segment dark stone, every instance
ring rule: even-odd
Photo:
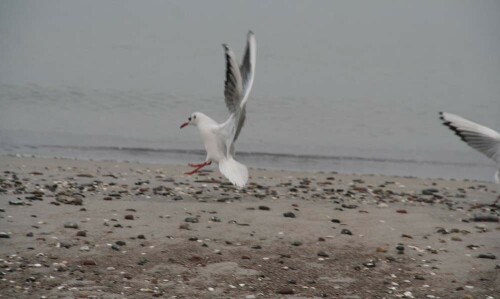
[[[283,214],[284,217],[291,218],[296,218],[296,215],[292,212],[287,212]]]
[[[124,218],[124,219],[129,220],[134,220],[134,215],[128,214],[129,215],[125,215]]]
[[[87,232],[85,231],[78,231],[76,235],[77,236],[81,237],[85,237],[87,236]]]
[[[428,189],[423,189],[422,192],[423,195],[434,195],[434,193],[438,193],[439,191],[438,189],[434,188],[426,188]]]
[[[487,259],[496,259],[496,256],[492,254],[488,253],[489,254],[480,254],[479,253],[478,258]]]
[[[264,206],[262,205],[257,208],[260,210],[269,211],[270,209],[268,206]]]
[[[117,245],[113,244],[111,247],[112,250],[119,251],[120,249]]]
[[[472,220],[476,222],[498,222],[500,221],[498,216],[492,215],[475,215],[473,219]]]
[[[296,246],[301,246],[303,243],[300,241],[295,241],[291,243],[293,244],[291,245]]]
[[[292,288],[287,287],[283,287],[279,289],[275,292],[278,294],[284,294],[282,295],[289,294],[291,295],[296,293],[294,291]]]
[[[329,257],[329,256],[326,252],[322,251],[319,251],[317,254],[318,256],[323,257]]]
[[[183,221],[190,223],[199,223],[199,219],[195,217],[188,217]]]
[[[146,239],[144,235],[142,234],[141,234],[136,237],[139,239]]]
[[[342,222],[338,219],[332,219],[331,222],[336,223],[340,223]]]
[[[341,234],[352,235],[352,232],[350,230],[346,229],[342,229],[341,232]]]
[[[26,235],[26,237],[33,237],[34,236],[33,232],[28,232]]]
[[[125,246],[126,244],[126,242],[124,241],[118,240],[120,241],[116,241],[115,244],[119,246]]]
[[[64,224],[64,228],[78,229],[79,228],[78,224],[74,222],[69,221]]]
[[[0,232],[0,238],[10,238],[10,235],[9,234],[4,232]]]

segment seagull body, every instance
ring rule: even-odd
[[[497,184],[500,183],[500,133],[494,130],[461,117],[450,113],[440,112],[440,118],[447,127],[454,131],[457,136],[458,136],[471,147],[482,153],[496,162],[498,168],[495,173],[494,177]],[[500,200],[500,195],[494,203]]]
[[[238,137],[244,124],[246,116],[246,112],[245,108],[253,83],[255,71],[256,51],[256,46],[255,35],[250,31],[247,38],[247,45],[241,66],[239,66],[232,50],[225,44],[223,44],[226,61],[225,88],[224,92],[226,105],[230,113],[228,119],[223,123],[218,123],[208,116],[200,112],[192,113],[187,122],[183,123],[180,128],[182,128],[188,125],[193,125],[197,126],[200,132],[207,154],[205,162],[198,164],[189,164],[196,169],[185,174],[191,175],[197,172],[202,168],[214,162],[218,163],[220,172],[235,185],[242,188],[248,181],[248,171],[245,165],[240,163],[234,159],[235,150],[234,144]]]

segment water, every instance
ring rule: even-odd
[[[0,6],[0,153],[119,160],[133,160],[156,163],[185,163],[204,160],[199,134],[194,128],[178,129],[192,111],[202,111],[221,122],[228,116],[223,99],[224,64],[221,43],[227,42],[241,58],[247,30],[251,29],[256,33],[258,45],[256,79],[248,106],[248,118],[237,145],[239,159],[251,166],[277,169],[337,171],[347,173],[372,173],[491,180],[495,167],[487,158],[469,148],[439,122],[437,112],[453,112],[499,130],[500,126],[500,37],[495,29],[500,27],[500,2],[448,2],[422,1],[411,3],[388,1],[344,2],[260,1],[244,2],[226,1],[140,2],[117,2],[1,1]]]

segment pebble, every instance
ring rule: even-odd
[[[293,244],[291,245],[296,246],[301,246],[303,243],[300,241],[295,241],[291,243]]]
[[[80,263],[82,263],[82,265],[89,266],[95,266],[98,264],[93,260],[84,260]]]
[[[0,232],[0,238],[10,238],[10,235],[8,233],[4,232]]]
[[[476,222],[499,222],[500,220],[500,219],[498,216],[492,215],[475,215],[473,219],[472,220]]]
[[[134,215],[128,214],[129,215],[125,215],[124,218],[124,219],[129,220],[134,220]]]
[[[350,235],[352,235],[352,232],[350,230],[346,229],[342,229],[341,232],[341,234]]]
[[[331,222],[334,223],[340,223],[342,222],[338,219],[331,219]]]
[[[323,257],[329,257],[329,256],[326,252],[322,251],[319,251],[317,254],[318,256]]]
[[[78,229],[79,228],[78,224],[74,222],[69,221],[64,223],[64,228]]]
[[[19,199],[15,199],[17,200],[13,200],[9,201],[9,205],[14,205],[18,206],[26,204],[24,203],[25,202]]]
[[[295,294],[294,290],[292,288],[286,287],[284,287],[279,289],[275,292],[278,294],[289,295],[291,295]]]
[[[139,239],[146,239],[144,235],[142,234],[140,234],[136,237]]]
[[[124,241],[118,240],[120,241],[116,241],[115,244],[119,246],[125,246],[126,244],[126,242]]]
[[[87,236],[87,232],[85,231],[78,231],[76,234],[76,236],[82,237],[86,237]]]
[[[283,214],[284,217],[291,218],[296,218],[296,215],[292,212],[287,212]]]
[[[190,223],[199,223],[199,219],[195,217],[188,217],[183,221]]]
[[[271,209],[267,206],[261,205],[258,207],[259,210],[268,211]]]
[[[480,254],[479,253],[478,258],[487,259],[496,259],[496,256],[493,254],[487,253],[489,254]]]

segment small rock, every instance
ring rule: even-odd
[[[126,242],[124,241],[118,240],[120,241],[116,241],[115,244],[119,246],[125,246],[126,244]]]
[[[258,207],[259,210],[268,211],[271,209],[267,206],[261,205]]]
[[[318,256],[323,257],[329,257],[329,256],[326,252],[322,251],[319,251],[317,254]]]
[[[278,294],[291,294],[289,295],[295,294],[294,290],[292,288],[286,287],[284,287],[279,289],[275,292]]]
[[[341,234],[350,235],[352,235],[352,232],[350,230],[346,229],[342,229],[341,232]]]
[[[407,210],[403,209],[398,209],[400,210],[396,210],[397,213],[406,214],[408,213]]]
[[[291,218],[296,218],[296,215],[292,212],[287,212],[283,214],[284,217]]]
[[[32,232],[28,232],[26,235],[26,237],[33,237],[34,235],[34,233]]]
[[[372,268],[376,267],[376,263],[374,261],[370,260],[371,261],[368,261],[362,264],[364,265],[364,266],[368,268]]]
[[[195,217],[188,217],[183,221],[190,223],[199,223],[199,219]]]
[[[130,214],[127,215],[126,216],[125,214],[124,219],[129,220],[134,220],[134,215]]]
[[[4,232],[0,232],[0,238],[10,238],[10,235],[8,233]]]
[[[342,222],[338,219],[331,219],[331,222],[334,223],[340,223]]]
[[[82,263],[82,265],[89,266],[95,266],[98,264],[93,260],[84,260],[80,263]]]
[[[64,224],[64,228],[78,229],[79,228],[78,224],[74,222],[69,221],[65,223]]]
[[[72,244],[69,242],[65,241],[61,241],[60,243],[59,241],[59,245],[61,248],[65,248],[68,249],[72,247]]]
[[[17,200],[13,200],[9,201],[9,205],[14,205],[18,206],[26,204],[24,203],[25,202],[19,199],[15,199]]]
[[[426,189],[423,189],[422,192],[423,195],[434,195],[434,193],[438,193],[439,191],[438,189],[434,188],[430,188]]]
[[[487,259],[496,259],[496,256],[492,254],[488,253],[489,254],[480,254],[479,253],[478,258]]]
[[[113,244],[111,247],[112,250],[119,251],[120,249],[117,245]]]
[[[144,235],[142,234],[141,234],[136,237],[139,239],[146,239]]]
[[[87,232],[85,231],[78,231],[76,235],[77,236],[81,237],[85,237],[87,236]]]
[[[303,243],[300,241],[295,241],[291,243],[293,244],[291,245],[296,246],[301,246]]]
[[[475,215],[473,219],[472,220],[476,222],[498,222],[500,221],[498,216],[492,215]]]

